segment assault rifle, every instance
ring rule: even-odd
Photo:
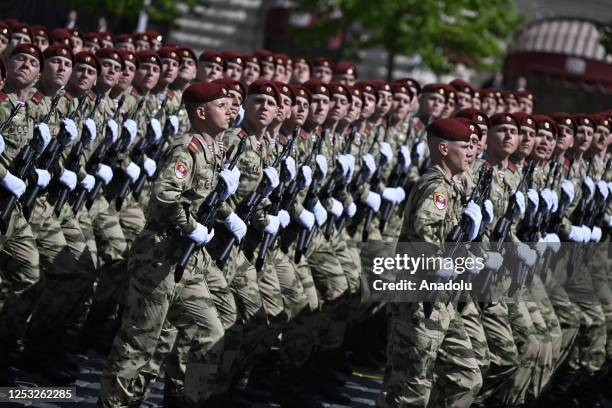
[[[10,193],[8,197],[6,197],[6,191],[2,191],[4,196],[2,200],[3,205],[0,208],[0,229],[3,235],[5,234],[9,224],[13,207],[16,201],[16,197]],[[1,134],[12,121],[19,111],[25,104],[18,101],[11,111],[8,118],[0,125],[0,132]],[[30,154],[22,151],[19,157],[16,159],[15,164],[18,166],[22,161],[27,159],[26,155]],[[14,202],[9,205],[10,197],[14,197]],[[32,152],[32,148],[29,146],[25,148],[28,149]]]

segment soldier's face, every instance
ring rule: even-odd
[[[242,95],[238,92],[230,89],[229,93],[231,98],[231,104],[230,108],[231,112],[231,119],[232,123],[238,115],[239,114],[241,105],[243,101]]]
[[[243,75],[243,79],[244,83],[248,86],[249,85],[260,77],[260,66],[258,63],[252,62],[247,62],[245,68]]]
[[[283,82],[286,74],[286,70],[285,66],[281,64],[277,64],[275,68],[274,79],[274,81],[278,81]]]
[[[336,76],[336,80],[346,86],[352,86],[356,83],[356,79],[355,75],[346,73],[344,74],[338,75]]]
[[[328,96],[317,94],[312,97],[308,119],[308,121],[316,126],[322,125],[325,121],[328,115],[330,106],[330,100]]]
[[[160,78],[160,81],[162,81],[166,84],[170,84],[174,82],[177,77],[179,68],[179,63],[177,60],[169,58],[163,58],[162,61],[162,70]]]
[[[275,72],[275,68],[274,64],[266,61],[265,61],[261,63],[262,67],[261,76],[264,79],[268,80],[272,80],[274,76]]]
[[[536,133],[534,129],[530,127],[521,127],[519,133],[520,140],[519,145],[517,152],[521,158],[526,157],[530,155],[536,142]]]
[[[531,114],[533,111],[533,102],[531,99],[527,98],[520,98],[520,109],[525,112],[529,114]]]
[[[291,109],[292,102],[290,97],[283,94],[281,96],[281,103],[279,107],[274,121],[278,124],[283,122],[288,119],[291,115],[292,110]]]
[[[574,133],[573,129],[568,126],[562,125],[558,125],[559,129],[559,135],[557,139],[555,150],[557,152],[564,152],[568,149],[572,147],[574,142]]]
[[[487,139],[487,151],[489,151],[497,158],[504,159],[514,153],[518,147],[518,130],[515,125],[503,124],[492,127],[489,131]]]
[[[28,54],[24,54],[20,53],[13,56],[9,61],[7,67],[7,80],[13,84],[20,88],[28,86],[38,79],[40,72],[40,64],[38,59]]]
[[[318,66],[314,68],[314,73],[313,77],[316,79],[320,80],[325,83],[329,83],[331,81],[332,77],[332,72],[331,68],[323,66]]]
[[[77,63],[74,69],[70,78],[69,83],[70,87],[82,92],[86,91],[92,88],[97,78],[97,72],[95,68],[87,64]]]
[[[137,51],[148,50],[150,49],[150,45],[148,41],[144,40],[138,40],[136,41],[135,42],[135,50]]]
[[[349,107],[349,103],[348,99],[345,95],[341,94],[333,94],[331,99],[329,113],[327,118],[333,121],[338,121],[344,118],[347,114]]]
[[[98,82],[104,86],[108,88],[112,88],[118,83],[119,79],[122,74],[122,67],[120,63],[114,60],[108,59],[100,59],[101,68],[101,72],[98,78]]]
[[[157,84],[160,76],[160,68],[158,64],[152,63],[140,63],[137,69],[133,80],[134,84],[143,89],[149,91],[154,88]]]
[[[475,155],[480,156],[484,151],[486,147],[486,141],[487,137],[488,129],[487,125],[483,124],[478,124],[481,130],[481,136],[478,141],[477,150]]]
[[[545,160],[551,157],[554,150],[556,144],[556,140],[552,132],[542,129],[537,131],[535,139],[535,145],[533,151],[533,155],[536,159],[541,160]]]
[[[593,130],[590,126],[580,125],[576,134],[575,137],[574,149],[578,150],[578,151],[583,153],[587,151],[590,146],[592,142],[593,136]]]
[[[390,110],[392,106],[392,93],[385,91],[379,91],[379,97],[378,102],[376,108],[376,113],[381,117],[387,115]]]
[[[197,66],[196,61],[191,58],[182,58],[181,61],[177,76],[179,78],[185,82],[190,82],[194,80],[196,76],[197,72]]]
[[[289,63],[286,67],[285,79],[281,82],[288,83],[286,84],[290,83],[293,73],[293,66],[290,64]]]
[[[35,34],[33,43],[42,51],[44,52],[49,46],[49,40],[46,36],[42,36],[36,35]]]
[[[363,93],[364,99],[362,108],[361,112],[361,116],[366,119],[370,118],[373,114],[376,108],[376,98],[373,94],[367,93]]]
[[[157,39],[153,39],[151,42],[152,49],[156,51],[160,49],[162,46],[162,42],[156,38]]]
[[[211,62],[203,62],[198,69],[198,79],[210,82],[216,79],[223,78],[223,67],[219,64]]]
[[[133,52],[135,51],[135,47],[133,43],[131,42],[121,42],[123,43],[118,43],[116,46],[117,49],[121,49]]]
[[[45,60],[44,66],[41,78],[42,82],[53,87],[60,87],[66,85],[72,73],[72,61],[68,58],[56,56]]]
[[[485,97],[482,102],[482,109],[487,116],[491,116],[497,112],[497,101],[495,98],[491,97]]]
[[[347,116],[347,120],[351,123],[356,121],[360,118],[362,109],[363,102],[362,102],[361,98],[358,97],[354,95],[352,101],[350,108],[348,109]]]
[[[235,81],[240,81],[242,77],[243,72],[243,68],[240,64],[233,62],[228,62],[227,64],[227,68],[225,72],[226,77]]]
[[[292,113],[292,117],[296,124],[302,126],[305,122],[308,116],[310,102],[305,98],[301,97],[297,97],[296,102],[291,109]]]
[[[597,126],[596,130],[593,137],[592,148],[597,152],[601,152],[607,148],[607,143],[608,137],[610,133],[609,129],[605,126]]]
[[[521,110],[519,104],[517,100],[513,98],[508,98],[506,103],[507,109],[509,113],[514,113]]]
[[[125,68],[119,78],[117,85],[121,90],[126,90],[131,84],[135,75],[136,67],[133,63],[129,62],[125,62]]]
[[[84,50],[88,51],[95,54],[100,48],[99,44],[94,42],[86,42],[84,46]]]
[[[438,93],[426,93],[421,95],[420,107],[421,113],[426,116],[430,116],[437,119],[441,115],[445,105],[445,100],[444,96]]]
[[[496,113],[501,113],[506,112],[506,105],[504,101],[498,100],[497,103]]]
[[[480,110],[481,108],[481,102],[479,98],[478,97],[474,97],[473,99],[472,97],[472,107],[475,109]]]
[[[293,72],[293,81],[301,84],[309,80],[310,78],[310,69],[309,65],[303,62],[296,62],[295,65]]]
[[[471,142],[459,141],[447,141],[438,145],[439,150],[444,157],[444,161],[451,171],[452,175],[458,174],[468,169],[473,159],[474,150]]]
[[[206,123],[208,130],[213,137],[217,134],[229,128],[231,123],[231,115],[232,117],[231,108],[231,99],[228,97],[224,98],[221,98],[208,103],[204,106]]]
[[[275,98],[269,95],[263,94],[254,94],[247,97],[245,105],[245,119],[253,126],[257,128],[254,130],[260,130],[269,125],[276,116],[278,108],[278,106]]]
[[[83,49],[83,41],[80,37],[72,35],[70,39],[72,50],[74,54],[81,52]]]
[[[456,109],[457,111],[462,109],[471,108],[472,106],[472,98],[470,94],[463,92],[458,92],[457,95],[457,104]]]
[[[32,43],[32,41],[29,35],[25,33],[13,33],[12,38],[10,43],[11,45],[10,50],[14,49],[18,44]]]
[[[453,113],[455,110],[456,103],[454,97],[449,97],[446,101],[444,105],[444,109],[442,111],[441,118],[450,118]]]
[[[114,43],[112,41],[108,40],[102,40],[101,43],[101,48],[112,48],[114,47]]]
[[[1,54],[6,50],[9,43],[9,42],[8,38],[3,35],[0,35],[0,54]]]
[[[399,92],[394,94],[393,99],[393,111],[396,121],[403,121],[411,111],[412,104],[411,103],[412,101],[409,95],[405,93]]]

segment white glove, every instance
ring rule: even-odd
[[[0,133],[0,154],[2,154],[4,152],[5,148],[5,142],[3,137]]]
[[[69,170],[65,169],[64,169],[60,177],[59,176],[59,181],[64,185],[71,191],[76,187],[77,179],[77,177],[75,173]]]
[[[229,229],[238,241],[241,241],[246,234],[247,231],[247,227],[243,220],[239,217],[233,212],[223,221],[225,226]]]
[[[42,153],[45,150],[51,139],[51,135],[50,130],[47,124],[43,123],[39,123],[34,127],[39,130],[39,132],[41,139],[37,145],[35,147],[38,153]]]
[[[87,192],[91,192],[95,184],[95,179],[92,175],[86,174],[86,176],[81,180],[80,184]]]
[[[96,139],[97,135],[97,130],[95,122],[90,118],[87,118],[84,122],[84,126],[86,127],[87,131],[87,135],[88,137],[86,141],[86,145],[92,142]],[[116,127],[116,122],[115,125]]]
[[[151,177],[155,174],[156,168],[156,162],[148,157],[145,157],[144,161],[143,162],[143,167],[148,176]]]
[[[106,125],[108,129],[111,133],[113,143],[116,142],[116,141],[119,136],[118,124],[117,123],[114,119],[109,119]]]
[[[411,164],[411,158],[410,151],[407,146],[403,145],[400,148],[400,154],[402,155],[403,163],[403,170],[405,170],[409,168]]]
[[[583,178],[583,183],[588,187],[589,191],[589,198],[592,198],[594,193],[595,189],[594,183],[591,177],[587,176]]]
[[[345,178],[347,182],[351,180],[354,172],[355,164],[355,157],[351,154],[347,154],[343,156],[345,157],[349,167],[348,171],[345,175]]]
[[[265,190],[264,192],[264,196],[267,197],[279,184],[279,179],[278,174],[275,168],[271,167],[268,167],[263,170],[264,175],[268,180],[268,184],[266,192]]]
[[[300,172],[302,179],[303,184],[303,188],[308,188],[310,185],[312,181],[312,169],[308,166],[303,165],[301,168]]]
[[[46,188],[49,183],[51,178],[50,174],[47,170],[41,169],[35,169],[35,170],[37,174],[37,185],[41,188]]]
[[[374,158],[370,153],[368,153],[361,157],[363,158],[362,159],[363,163],[366,167],[368,171],[368,178],[372,176],[376,170],[376,166]]]
[[[177,116],[175,115],[170,115],[169,118],[168,118],[173,129],[173,134],[175,135],[179,132],[180,128],[179,125],[179,120]]]
[[[553,211],[552,210],[554,203],[551,190],[547,188],[546,188],[542,190],[541,189],[540,194],[545,203],[546,207],[549,211]]]
[[[287,226],[290,222],[290,217],[289,213],[286,210],[282,209],[280,209],[277,215],[280,223],[281,228],[286,228]]]
[[[112,179],[113,178],[113,174],[112,169],[108,166],[104,164],[100,164],[97,172],[96,175],[97,176],[103,180],[105,185],[108,185]]]
[[[539,206],[539,196],[538,192],[534,189],[528,189],[527,193],[527,197],[529,201],[529,202],[533,207],[534,211],[538,211],[537,210]]]
[[[564,193],[567,198],[568,202],[568,205],[572,203],[575,197],[575,190],[574,185],[570,180],[564,179],[561,184],[561,188],[563,193]]]
[[[128,176],[132,181],[132,183],[135,183],[138,179],[140,175],[141,170],[139,166],[132,162],[130,162],[125,171]]]
[[[609,192],[610,193],[612,193],[612,181],[608,182],[607,184]]]
[[[396,189],[391,187],[388,187],[383,190],[382,194],[382,198],[385,200],[389,201],[394,204],[397,204],[398,196],[397,198],[397,193]]]
[[[348,217],[351,218],[355,215],[357,208],[355,204],[356,203],[351,202],[348,207],[345,208],[345,211]]]
[[[551,190],[551,194],[553,202],[552,210],[551,210],[553,213],[557,211],[559,202],[559,198],[557,192],[553,190]]]
[[[285,182],[289,182],[293,181],[296,175],[296,167],[295,160],[290,156],[288,156],[283,162],[281,174],[281,176]]]
[[[527,265],[528,267],[532,267],[536,262],[537,256],[536,252],[527,245],[521,242],[517,243],[517,255],[521,261]]]
[[[396,187],[398,202],[397,204],[403,202],[406,196],[406,194],[403,188],[401,187]]]
[[[499,270],[503,263],[503,258],[501,254],[497,252],[491,251],[487,251],[486,254],[487,254],[487,258],[484,263],[485,268],[495,271]]]
[[[26,185],[24,181],[7,171],[6,175],[0,182],[0,184],[18,198],[26,191]]]
[[[160,140],[162,136],[162,132],[161,125],[158,119],[154,118],[153,117],[150,121],[150,125],[153,132],[154,140],[156,141]]]
[[[379,210],[381,202],[381,198],[380,194],[373,192],[369,191],[365,199],[365,204],[369,207],[376,212]]]
[[[548,248],[550,248],[554,253],[558,253],[561,247],[560,240],[557,234],[553,233],[549,233],[544,236],[544,241],[548,243]]]
[[[542,257],[544,254],[547,248],[547,242],[545,239],[545,237],[542,237],[538,239],[538,241],[535,246],[536,251],[539,257]]]
[[[484,201],[483,206],[484,211],[483,216],[483,222],[487,225],[491,224],[494,218],[494,209],[492,201],[488,199]]]
[[[63,118],[60,122],[64,127],[66,131],[68,136],[68,140],[65,140],[65,146],[67,146],[71,145],[78,136],[78,131],[75,122],[71,119],[67,118]]]
[[[224,200],[235,193],[239,185],[240,173],[237,166],[234,166],[232,170],[226,167],[226,168],[220,171],[219,176],[222,180],[225,185],[224,193],[222,198]]]
[[[582,225],[583,235],[583,243],[586,243],[590,241],[592,232],[590,228],[588,226],[584,225]]]
[[[425,142],[422,141],[418,143],[415,150],[419,161],[421,161],[424,159],[426,148]]]
[[[521,217],[524,216],[526,208],[525,198],[522,192],[520,191],[516,191],[515,194],[515,199],[517,204],[519,208],[519,212]]]
[[[327,212],[323,206],[318,200],[313,209],[314,216],[318,226],[320,227],[324,225],[327,219]]]
[[[266,217],[268,222],[265,228],[264,227],[264,232],[267,233],[274,235],[277,233],[280,225],[280,221],[278,216],[271,215],[267,215]]]
[[[318,171],[322,173],[323,178],[327,175],[328,167],[327,161],[326,157],[320,154],[316,154],[315,160],[317,167]]]
[[[591,232],[590,240],[594,242],[600,242],[600,241],[602,237],[602,230],[598,226],[594,226]]]
[[[129,145],[133,144],[136,138],[137,134],[137,126],[136,122],[132,119],[128,119],[123,122],[123,128],[127,130],[129,134],[130,138],[130,140]]]
[[[468,237],[471,242],[478,234],[482,220],[482,213],[480,207],[472,201],[468,201],[466,208],[463,210],[463,214],[467,215],[472,221]]]
[[[339,201],[332,197],[330,200],[331,202],[331,207],[329,210],[336,218],[340,217],[342,214],[344,209],[342,204]]]
[[[606,182],[602,180],[601,180],[597,182],[597,188],[602,196],[603,196],[604,200],[606,200],[608,196],[608,187]]]
[[[197,246],[202,246],[207,244],[214,236],[214,229],[211,229],[210,234],[206,227],[197,222],[195,230],[191,232],[188,236],[188,238],[195,242]]]
[[[584,241],[584,234],[583,230],[581,226],[572,225],[570,230],[569,237],[571,241],[579,243]]]
[[[390,163],[393,158],[393,153],[390,144],[386,142],[382,142],[380,146],[380,151],[381,155],[385,158],[386,163]]]
[[[315,220],[314,214],[308,210],[304,209],[299,215],[298,218],[298,222],[304,227],[309,230],[313,227]]]

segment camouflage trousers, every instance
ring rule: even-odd
[[[597,297],[601,303],[605,318],[606,332],[606,353],[607,359],[612,359],[612,290],[608,276],[608,271],[612,266],[607,253],[607,247],[610,243],[604,243],[600,244],[589,244],[596,247],[592,252],[589,262],[593,284]]]
[[[145,367],[155,352],[166,318],[175,328],[187,330],[191,339],[187,360],[191,373],[191,378],[197,379],[208,374],[211,369],[206,359],[208,352],[219,342],[223,335],[223,326],[220,320],[204,278],[204,272],[211,260],[201,250],[197,251],[190,260],[182,280],[176,285],[174,281],[174,267],[182,249],[177,243],[177,237],[166,234],[157,234],[145,229],[132,249],[128,265],[130,281],[122,323],[103,371],[99,405],[106,407],[127,407],[135,396],[134,387],[141,369]],[[186,386],[186,395],[197,401],[199,390],[189,389],[189,382]]]
[[[377,403],[377,407],[469,407],[478,393],[482,385],[482,377],[468,336],[458,313],[451,302],[447,307],[443,302],[437,302],[430,317],[426,318],[421,303],[395,303],[388,305],[391,310],[388,328],[387,359],[387,368],[383,382],[383,389]]]
[[[479,367],[481,374],[485,376],[490,364],[490,354],[486,336],[481,319],[481,313],[479,305],[470,299],[466,303],[460,313],[467,334],[470,339],[473,351]]]

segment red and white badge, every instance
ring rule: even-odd
[[[434,203],[434,204],[438,209],[442,210],[446,208],[447,204],[447,199],[444,194],[436,192],[435,192],[433,197]]]
[[[178,179],[182,179],[186,177],[188,175],[189,171],[189,170],[186,164],[180,161],[176,161],[174,167],[175,174]]]

